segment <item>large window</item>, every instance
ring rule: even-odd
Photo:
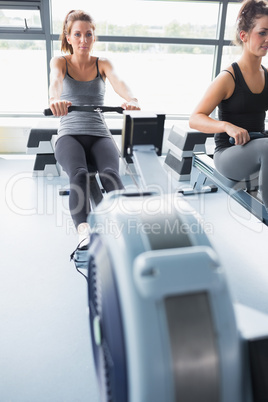
[[[46,62],[46,58],[45,41],[20,41],[0,40],[0,68],[1,86],[0,111],[8,113],[19,113],[42,112],[47,103],[47,85]]]
[[[75,7],[82,9],[90,13],[97,23],[97,29],[98,35],[124,36],[155,37],[208,38],[216,38],[217,22],[219,7],[219,2],[210,2],[178,1],[128,0],[101,1],[89,2],[86,0],[76,0]],[[61,30],[63,16],[74,7],[73,1],[65,0],[63,4],[56,0],[52,0],[53,32],[57,33]]]
[[[196,103],[210,81],[212,76],[213,56],[213,47],[198,47],[187,45],[164,45],[151,44],[148,50],[146,45],[118,43],[116,45],[109,43],[102,42],[95,44],[93,55],[100,57],[107,57],[112,61],[116,68],[118,75],[124,79],[131,88],[135,95],[139,100],[142,109],[152,111],[160,111],[164,113],[186,115],[190,113],[194,103]],[[106,87],[106,96],[105,100],[107,105],[118,105],[122,100],[112,89],[108,81]],[[127,52],[120,50],[120,46],[127,48]]]
[[[98,40],[94,47],[93,54],[99,57],[108,57],[113,63],[118,73],[128,84],[138,98],[143,109],[162,111],[167,114],[189,115],[211,80],[224,64],[233,54],[229,45],[234,36],[235,18],[240,5],[235,1],[198,0],[194,1],[122,0],[101,0],[93,2],[86,0],[67,0],[63,2],[56,0],[34,0],[22,1],[0,1],[0,49],[1,57],[0,74],[12,80],[12,86],[8,85],[7,79],[1,91],[0,113],[40,113],[47,104],[49,79],[49,62],[53,55],[61,55],[59,37],[65,15],[72,9],[82,9],[90,13],[96,21]],[[119,104],[122,100],[115,94],[107,82],[106,104]],[[13,93],[12,87],[16,90],[16,96],[12,99]]]
[[[39,0],[30,0],[26,1],[12,0],[0,1],[0,53],[1,61],[0,65],[1,89],[0,108],[1,114],[5,113],[18,114],[41,113],[47,103],[48,74],[47,67],[47,55],[50,53],[47,39],[49,34],[49,23],[45,23],[45,10],[48,10],[49,1]]]
[[[38,9],[15,9],[12,8],[8,9],[0,9],[0,26],[4,28],[5,27],[10,27],[27,29],[36,28],[41,28],[41,22],[40,13]]]

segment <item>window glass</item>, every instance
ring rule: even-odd
[[[140,102],[141,107],[145,110],[160,110],[166,113],[175,114],[189,114],[211,81],[214,52],[214,46],[152,44],[146,43],[95,42],[93,54],[100,57],[108,57],[113,63],[118,73],[129,85]],[[126,0],[106,0],[90,3],[86,0],[76,0],[75,9],[83,9],[91,14],[97,24],[96,35],[151,37],[208,38],[216,38],[219,2],[166,1]],[[75,8],[72,0],[66,0],[61,4],[56,0],[52,0],[52,15],[53,33],[60,34],[64,17],[71,10]],[[114,92],[107,81],[106,104],[117,104],[122,101]],[[59,42],[56,42],[54,48],[55,54],[59,54]]]
[[[218,18],[219,3],[215,2],[170,1],[122,0],[107,0],[97,1],[89,3],[88,0],[76,0],[75,5],[76,9],[82,9],[90,13],[96,22],[98,35],[115,35],[159,37],[204,38],[215,38]],[[62,22],[66,14],[75,7],[72,0],[65,0],[64,3],[57,0],[52,0],[52,9],[53,33],[61,33]]]
[[[0,68],[1,86],[0,109],[2,113],[9,112],[15,113],[18,112],[27,112],[25,113],[36,112],[41,113],[48,103],[47,86],[46,51],[44,42],[38,41],[16,41],[0,40]]]
[[[209,46],[142,44],[120,43],[112,43],[96,42],[93,51],[93,55],[99,57],[105,57],[112,61],[119,76],[126,81],[139,101],[143,110],[152,111],[160,111],[169,114],[188,114],[192,112],[194,106],[200,99],[211,80],[212,75],[213,55],[214,48]],[[106,98],[105,101],[107,105],[118,105],[123,100],[117,96],[107,82]],[[55,55],[60,55],[59,46],[59,41],[54,47],[56,50]]]
[[[242,47],[240,46],[235,46],[231,45],[229,46],[225,46],[223,47],[223,51],[221,63],[221,69],[223,69],[225,68],[233,62],[238,60],[241,55],[242,51]],[[262,65],[267,66],[268,64],[268,53],[266,56],[262,58]]]
[[[241,6],[241,3],[229,3],[227,9],[226,23],[225,30],[225,34],[224,36],[226,40],[231,40],[232,42],[235,38],[235,35],[236,21],[239,10]]]
[[[0,27],[19,28],[26,28],[24,27],[33,28],[41,28],[40,10],[39,10],[11,9],[0,9]]]
[[[233,62],[237,60],[241,54],[242,50],[242,47],[233,45],[229,45],[231,46],[224,46],[223,49],[221,64],[221,69],[223,69],[227,67]]]

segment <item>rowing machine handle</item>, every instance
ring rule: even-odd
[[[250,140],[258,139],[260,138],[264,138],[267,136],[260,132],[249,132]],[[235,139],[232,137],[230,137],[229,140],[230,144],[234,145],[235,143]]]
[[[48,109],[44,109],[43,113],[45,116],[49,116],[53,115],[53,114],[50,108],[46,108]]]
[[[97,111],[102,112],[116,112],[122,114],[124,110],[122,107],[106,106],[101,106],[87,105],[75,106],[73,105],[68,108],[68,113],[72,112],[73,111],[78,111],[93,112]],[[44,110],[43,113],[45,116],[52,116],[53,114],[50,108],[48,108]]]

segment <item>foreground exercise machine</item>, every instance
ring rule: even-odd
[[[188,209],[181,197],[176,200],[167,195],[140,194],[110,195],[101,203],[90,217],[90,223],[94,233],[89,250],[90,257],[88,274],[90,323],[95,364],[102,401],[131,402],[163,401],[200,402],[243,402],[241,384],[242,359],[233,309],[225,280],[216,256],[202,231],[193,213],[179,213]]]
[[[90,215],[89,222],[93,232],[88,253],[88,294],[91,336],[95,366],[102,401],[127,402],[258,402],[268,399],[267,368],[268,333],[262,332],[258,314],[248,317],[244,326],[254,327],[256,333],[252,337],[242,331],[237,324],[237,317],[244,307],[235,307],[232,302],[222,267],[210,243],[196,214],[182,196],[173,191],[172,186],[156,187],[156,191],[148,190],[158,177],[153,177],[153,170],[157,169],[160,182],[164,182],[165,172],[157,166],[157,152],[161,155],[161,143],[157,134],[162,132],[163,125],[157,115],[139,120],[138,113],[128,112],[124,117],[123,141],[122,148],[125,156],[132,159],[143,172],[144,191],[134,192],[116,192],[108,194]]]

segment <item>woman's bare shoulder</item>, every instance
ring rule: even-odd
[[[51,59],[50,64],[53,68],[54,67],[62,68],[66,66],[66,61],[68,61],[68,56],[56,56]]]

